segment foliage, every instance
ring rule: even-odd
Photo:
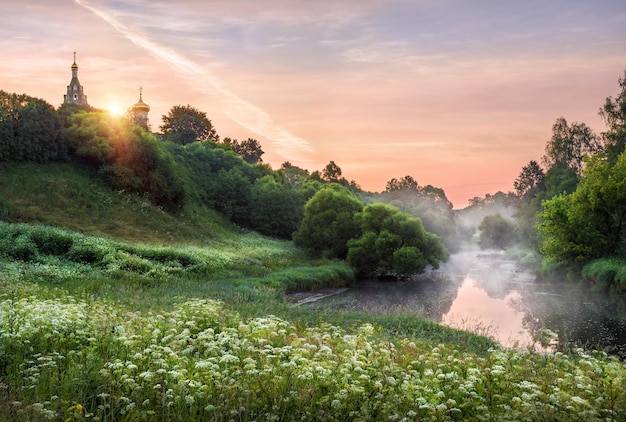
[[[43,100],[25,95],[11,94],[0,90],[0,161],[30,161],[43,162],[62,159],[66,157],[66,150],[60,132],[60,125],[56,112],[53,107]]]
[[[411,175],[406,175],[400,179],[392,178],[387,182],[385,192],[410,192],[417,193],[419,189],[418,183]]]
[[[393,178],[387,182],[385,192],[379,195],[376,200],[392,205],[413,216],[421,219],[426,230],[439,235],[449,249],[453,249],[458,245],[459,237],[451,202],[447,198],[443,189],[431,185],[421,186],[412,176],[408,175],[399,179]]]
[[[259,142],[253,138],[249,138],[246,140],[240,142],[235,139],[225,138],[223,143],[231,147],[234,152],[246,162],[250,164],[257,164],[263,161],[261,157],[264,153]]]
[[[599,291],[610,290],[622,296],[626,293],[626,259],[619,257],[613,257],[609,258],[601,258],[590,262],[583,267],[582,275],[585,280],[592,283],[594,289]]]
[[[493,205],[497,205],[506,207],[513,206],[517,205],[518,201],[517,196],[513,192],[509,192],[505,193],[501,191],[499,191],[494,194],[487,193],[484,197],[474,197],[468,200],[469,206],[468,208],[477,208],[482,209],[489,207]]]
[[[327,164],[322,172],[322,178],[326,181],[332,183],[337,183],[341,180],[342,172],[341,168],[333,161],[331,161]]]
[[[293,236],[294,243],[299,247],[303,248],[313,255],[331,258],[346,258],[348,251],[347,244],[349,240],[359,236],[359,228],[353,219],[354,215],[363,209],[363,203],[351,193],[348,189],[336,184],[323,186],[306,204],[303,219],[300,226]]]
[[[382,276],[390,275],[407,276],[423,272],[428,265],[438,269],[439,262],[447,260],[449,253],[439,238],[435,235],[425,231],[421,220],[402,212],[398,209],[384,204],[373,204],[367,206],[354,217],[361,230],[361,236],[348,242],[348,261],[355,269],[358,275],[376,274]]]
[[[542,189],[542,185],[545,175],[543,171],[536,161],[532,160],[527,165],[523,167],[521,172],[514,182],[514,188],[518,197],[523,198],[531,198],[535,196],[538,191]]]
[[[274,177],[269,175],[256,180],[251,190],[250,219],[251,227],[263,234],[285,239],[291,239],[292,234],[298,229],[304,215],[304,208],[306,201],[304,194],[276,181]]]
[[[543,222],[537,227],[545,239],[540,250],[551,260],[558,263],[581,266],[594,259],[615,255],[622,255],[625,249],[626,193],[626,153],[623,153],[614,166],[600,157],[595,157],[587,162],[586,176],[579,184],[575,192],[569,195],[560,195],[544,203]]]
[[[115,150],[114,146],[124,142],[125,135],[129,129],[128,125],[123,121],[112,118],[108,113],[102,112],[79,112],[70,116],[68,120],[69,125],[65,130],[65,136],[72,154],[92,164],[97,167],[111,163],[115,156]]]
[[[623,76],[618,80],[621,91],[615,98],[611,97],[606,98],[605,104],[600,109],[600,115],[609,129],[602,134],[605,145],[607,156],[613,163],[626,148],[626,69]]]
[[[167,115],[162,116],[163,123],[160,127],[164,140],[179,144],[184,145],[196,142],[203,142],[209,140],[215,142],[219,141],[219,137],[211,122],[207,117],[206,113],[201,111],[190,105],[183,106],[177,105],[171,108]]]
[[[552,137],[546,145],[546,153],[543,160],[547,168],[556,167],[568,167],[573,169],[577,175],[582,175],[584,167],[583,157],[596,154],[602,151],[602,145],[598,136],[594,134],[592,130],[583,123],[574,122],[569,126],[565,118],[561,117],[554,124],[552,130]]]
[[[518,221],[517,228],[517,236],[528,245],[538,249],[540,240],[536,227],[540,220],[539,214],[542,210],[542,202],[551,199],[557,195],[562,194],[566,195],[575,191],[579,180],[579,178],[574,169],[570,167],[557,166],[553,166],[546,172],[539,185],[533,190],[528,192],[519,203],[518,210],[516,217]]]
[[[498,249],[505,249],[516,243],[515,225],[510,221],[504,218],[499,214],[493,214],[485,217],[482,221],[479,227],[481,233],[480,234],[479,243],[482,249],[487,249],[493,248]]]
[[[70,126],[64,131],[71,153],[97,168],[109,183],[117,189],[145,195],[154,203],[170,210],[176,210],[182,207],[185,197],[183,182],[178,175],[173,161],[154,137],[125,119],[120,119],[103,112],[80,112],[69,117]]]

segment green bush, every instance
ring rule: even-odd
[[[74,242],[72,235],[65,231],[57,228],[46,226],[34,226],[28,230],[30,237],[41,254],[49,255],[62,256],[69,252]]]
[[[101,263],[105,256],[113,251],[110,245],[102,239],[94,237],[85,237],[76,238],[67,254],[66,253],[67,258],[74,262],[88,264],[97,264]]]
[[[313,255],[329,258],[346,258],[348,251],[347,242],[360,234],[358,224],[354,222],[354,215],[363,209],[363,203],[346,188],[337,184],[332,184],[323,187],[306,203],[304,217],[300,226],[293,236],[293,240],[296,246],[303,248]]]
[[[348,261],[355,269],[358,275],[398,276],[404,277],[423,272],[428,265],[438,269],[440,261],[448,260],[449,253],[438,236],[426,231],[420,219],[405,213],[394,207],[381,203],[366,206],[363,211],[355,215],[355,222],[359,225],[362,235],[348,242]]]
[[[584,266],[582,270],[582,275],[584,279],[592,283],[595,290],[603,291],[610,290],[622,293],[626,292],[626,259],[620,258],[604,258],[595,260]]]

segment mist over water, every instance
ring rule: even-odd
[[[533,273],[522,268],[516,261],[508,259],[500,252],[486,251],[468,247],[453,255],[440,269],[422,274],[405,281],[361,280],[356,287],[306,306],[361,310],[377,313],[411,313],[426,319],[491,337],[506,347],[531,347],[539,351],[552,351],[558,347],[571,345],[598,348],[625,356],[626,348],[626,314],[608,295],[590,292],[588,287],[574,281],[540,281]]]

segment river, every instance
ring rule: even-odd
[[[452,255],[449,261],[440,268],[403,281],[360,280],[355,287],[338,291],[303,305],[317,308],[350,309],[382,313],[408,313],[449,326],[489,336],[506,347],[520,347],[549,351],[568,346],[599,348],[626,358],[626,311],[607,295],[590,292],[587,286],[575,281],[542,281],[515,261],[505,258],[502,253],[469,249]]]

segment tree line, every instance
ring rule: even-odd
[[[41,99],[0,91],[0,161],[66,161],[89,169],[118,191],[141,195],[166,211],[176,213],[188,204],[202,204],[218,211],[240,226],[277,238],[290,239],[313,256],[349,260],[358,274],[402,277],[424,271],[428,266],[437,267],[449,254],[445,243],[451,246],[454,233],[451,229],[452,206],[441,189],[429,185],[420,187],[411,176],[390,180],[385,192],[379,194],[362,191],[356,182],[345,179],[339,166],[332,160],[323,169],[310,172],[286,161],[276,171],[262,161],[263,150],[259,142],[252,138],[241,141],[226,137],[222,139],[206,114],[190,105],[173,107],[163,117],[159,133],[152,133],[147,125],[134,121],[131,114],[121,118],[90,106],[63,104],[56,110]]]
[[[582,276],[596,288],[612,290],[622,295],[626,292],[626,71],[618,80],[619,92],[616,97],[608,97],[598,110],[606,126],[606,130],[598,135],[584,123],[569,122],[563,117],[558,118],[553,125],[551,138],[546,143],[544,155],[538,160],[532,160],[522,168],[513,184],[514,192],[481,198],[475,198],[469,203],[473,207],[487,206],[494,199],[515,209],[514,220],[497,215],[490,216],[481,223],[481,243],[485,246],[506,248],[519,241],[543,256],[542,268],[548,272],[562,269]]]

